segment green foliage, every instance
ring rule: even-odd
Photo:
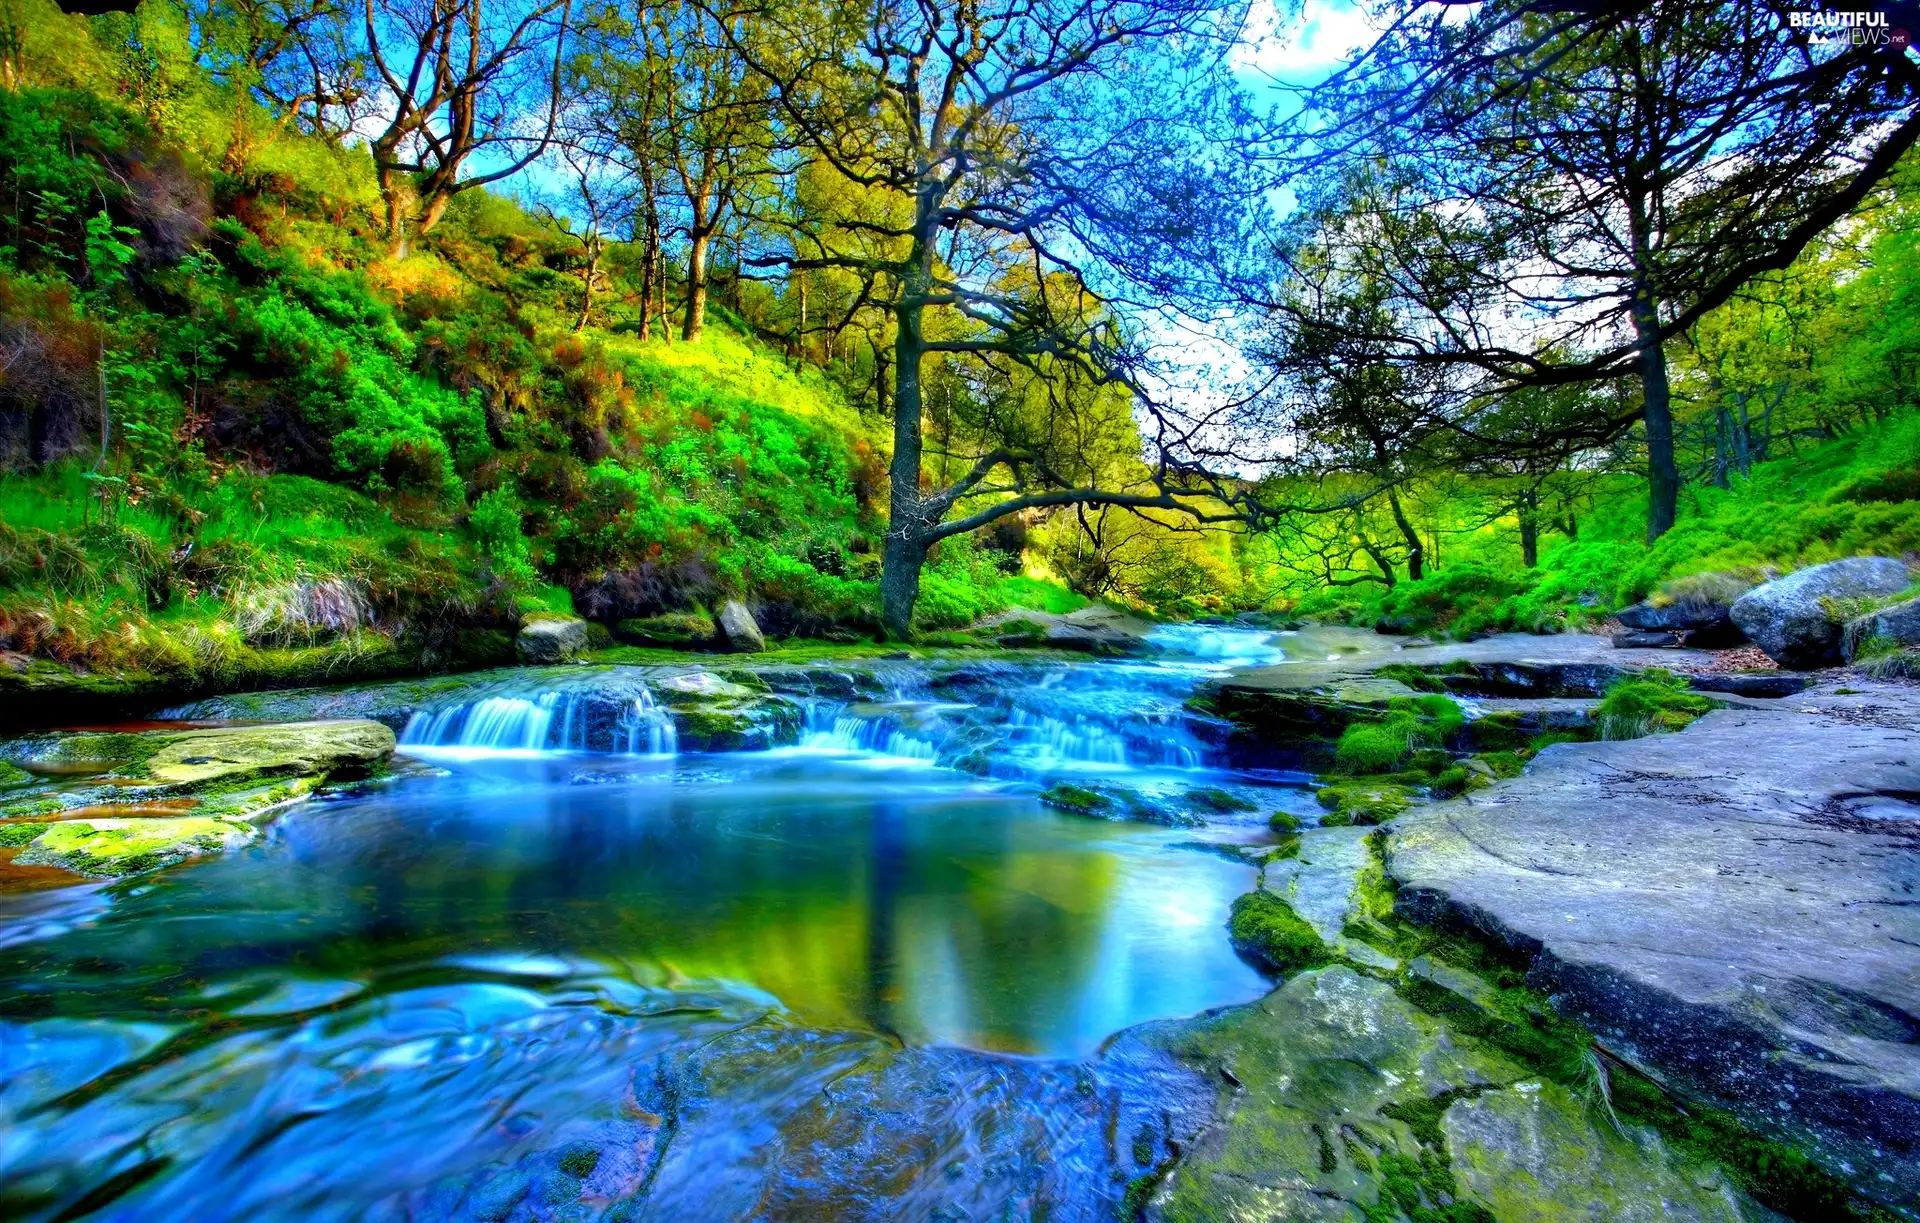
[[[1663,669],[1651,668],[1634,676],[1623,678],[1610,686],[1595,711],[1595,722],[1601,738],[1608,740],[1631,739],[1654,733],[1680,730],[1705,713],[1717,707],[1717,702],[1690,689],[1686,679]]]

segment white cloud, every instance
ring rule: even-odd
[[[1307,83],[1350,59],[1358,51],[1371,44],[1380,32],[1360,6],[1340,0],[1307,0],[1294,16],[1283,13],[1277,0],[1254,0],[1245,36],[1234,53],[1235,66],[1244,72],[1261,74],[1294,83]]]

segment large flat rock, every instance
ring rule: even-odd
[[[1864,1190],[1912,1212],[1920,1200],[1920,689],[1855,682],[1856,689],[1791,698],[1772,710],[1730,709],[1710,714],[1682,733],[1626,742],[1560,745],[1544,751],[1523,776],[1464,799],[1411,812],[1396,823],[1387,863],[1409,915],[1429,921],[1461,921],[1532,958],[1531,980],[1620,1053],[1686,1094],[1722,1103],[1762,1132],[1796,1143]]]

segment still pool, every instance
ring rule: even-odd
[[[1106,1213],[1128,1152],[1114,1150],[1120,1117],[1171,1108],[1171,1073],[1104,1048],[1123,1029],[1260,997],[1267,983],[1233,953],[1223,930],[1231,900],[1255,884],[1255,871],[1182,830],[1086,819],[1042,807],[1031,783],[983,779],[908,757],[816,746],[702,757],[415,749],[426,767],[368,794],[296,808],[250,849],[122,883],[0,897],[0,1216],[115,1219],[911,1217],[916,1184],[1005,1206],[1045,1162],[1107,1177],[1079,1195],[1093,1218]],[[794,1166],[795,1151],[854,1152],[873,1149],[845,1168]],[[836,1087],[858,1094],[812,1118],[804,1110]],[[1087,1101],[1111,1095],[1113,1116],[1096,1124]]]

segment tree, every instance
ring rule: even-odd
[[[488,0],[362,0],[365,51],[378,89],[376,129],[369,143],[386,212],[388,238],[396,255],[405,253],[410,231],[424,235],[435,227],[456,194],[516,175],[547,151],[563,109],[564,58],[573,0]],[[535,98],[545,117],[529,132],[525,122]],[[468,173],[471,163],[492,165],[482,173]]]
[[[1140,396],[1153,454],[1138,488],[1099,487],[1092,464],[1067,463],[1074,423],[1106,402],[1103,387],[1144,388],[1139,348],[1120,316],[1134,290],[1171,302],[1217,283],[1223,255],[1240,236],[1239,183],[1205,144],[1241,112],[1223,61],[1245,14],[1225,0],[1022,0],[1021,4],[915,0],[902,4],[729,5],[702,0],[716,27],[768,89],[789,142],[816,172],[836,180],[843,206],[824,214],[793,210],[784,219],[785,247],[748,257],[749,266],[848,272],[862,279],[892,328],[889,347],[876,352],[876,383],[893,415],[889,522],[883,551],[882,622],[889,635],[907,636],[929,547],[1021,510],[1082,503],[1165,510],[1207,520],[1232,517],[1244,495],[1207,472],[1198,428]],[[930,364],[951,357],[967,379],[990,374],[990,393],[974,397],[978,430],[947,454],[953,478],[925,488]],[[758,47],[741,36],[742,23],[781,31]]]
[[[1644,425],[1650,493],[1647,537],[1656,539],[1673,524],[1679,484],[1666,347],[1760,273],[1784,268],[1822,233],[1862,203],[1920,137],[1919,72],[1900,47],[1815,44],[1790,25],[1787,7],[1715,0],[1653,0],[1552,10],[1523,0],[1491,3],[1462,20],[1452,6],[1416,0],[1397,11],[1388,34],[1351,66],[1309,92],[1297,131],[1308,148],[1304,161],[1343,185],[1366,173],[1381,209],[1367,226],[1323,230],[1318,251],[1391,288],[1407,324],[1386,342],[1397,362],[1451,368],[1482,403],[1511,387],[1637,378],[1641,397],[1629,420]]]

